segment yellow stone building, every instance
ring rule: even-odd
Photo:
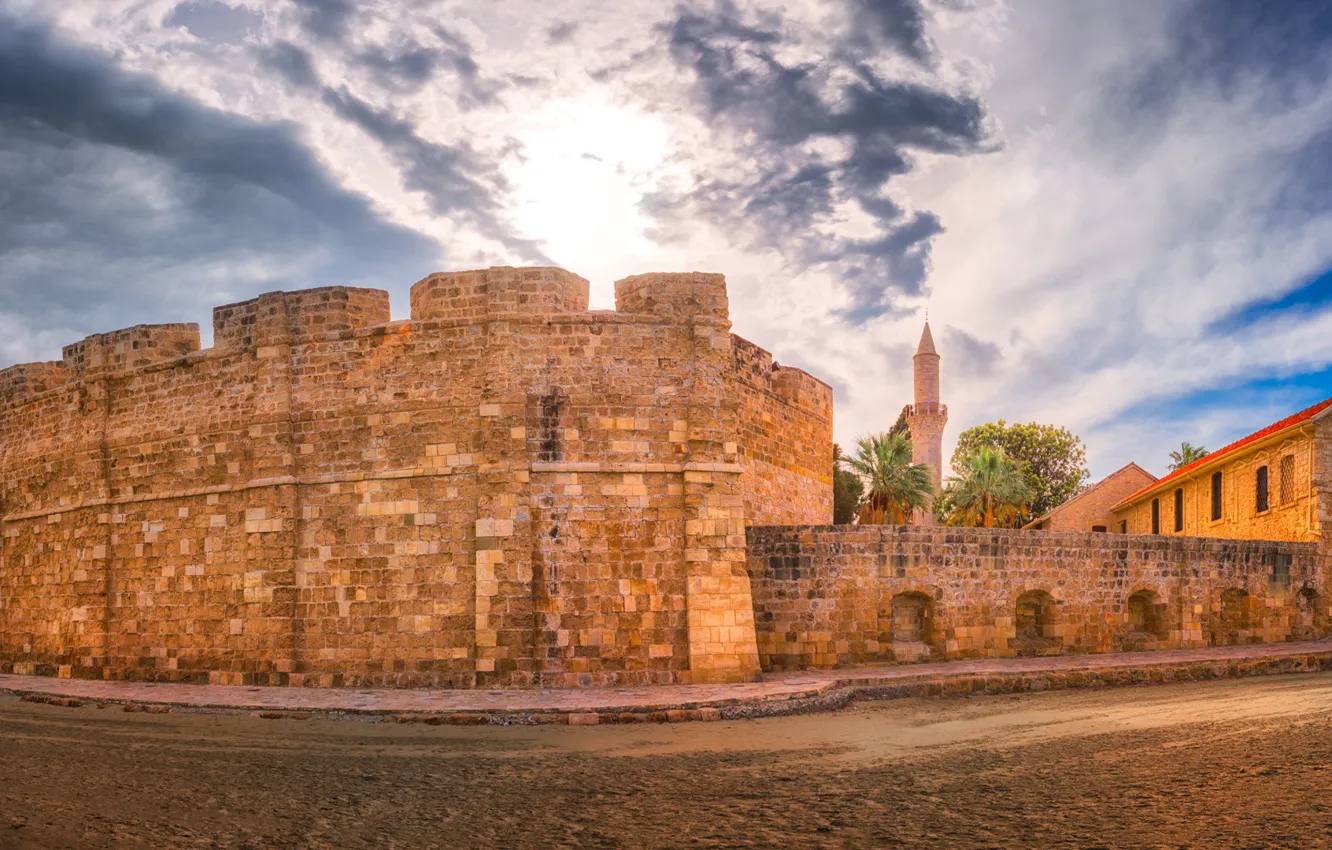
[[[1114,531],[1130,534],[1153,534],[1274,541],[1317,541],[1327,516],[1322,516],[1332,505],[1320,505],[1320,494],[1332,484],[1332,399],[1328,399],[1231,444],[1147,486],[1113,507]]]

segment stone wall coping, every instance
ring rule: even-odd
[[[909,542],[923,541],[927,542],[977,544],[999,541],[1025,545],[1070,546],[1086,547],[1090,542],[1099,544],[1099,548],[1125,548],[1132,545],[1155,544],[1165,547],[1172,543],[1242,549],[1279,547],[1292,551],[1315,554],[1319,545],[1316,541],[1253,540],[1175,535],[1129,535],[1098,532],[1056,531],[938,526],[895,526],[825,525],[821,526],[748,526],[747,533],[751,540],[803,542],[802,537],[812,534],[823,540],[829,538],[879,540],[886,538],[899,538]],[[951,541],[946,538],[955,535],[970,539]]]

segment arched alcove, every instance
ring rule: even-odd
[[[1062,639],[1058,633],[1057,602],[1049,592],[1042,590],[1034,590],[1023,593],[1017,598],[1014,611],[1015,634],[1010,645],[1017,656],[1058,655],[1062,647]]]

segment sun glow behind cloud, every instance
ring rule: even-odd
[[[405,317],[409,284],[432,270],[555,262],[592,280],[592,306],[612,306],[612,281],[635,272],[703,270],[727,274],[735,330],[837,388],[836,438],[887,428],[911,395],[910,355],[927,304],[943,354],[949,441],[965,427],[994,419],[1052,421],[1083,434],[1096,476],[1133,459],[1156,471],[1179,439],[1218,444],[1266,423],[1250,420],[1328,395],[1329,287],[1314,283],[1332,267],[1332,100],[1324,86],[1332,63],[1332,8],[1251,0],[1169,0],[1073,5],[1054,0],[686,0],[542,0],[399,2],[392,0],[0,0],[0,177],[13,200],[0,230],[0,353],[10,362],[58,357],[61,343],[142,321],[206,321],[211,306],[268,290],[351,283],[391,290],[395,316]]]
[[[521,123],[513,135],[524,147],[520,160],[505,172],[513,187],[512,222],[528,236],[541,242],[548,254],[593,282],[592,301],[596,309],[613,306],[612,278],[644,269],[632,267],[661,251],[646,235],[650,224],[637,203],[665,166],[671,129],[661,119],[594,91],[584,96],[551,101]]]

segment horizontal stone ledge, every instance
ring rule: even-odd
[[[375,472],[326,473],[297,476],[279,476],[252,480],[236,485],[218,485],[107,498],[103,497],[43,510],[13,513],[0,517],[0,524],[60,515],[81,510],[212,495],[222,495],[251,490],[288,486],[306,486],[374,481],[445,477],[476,472],[478,467],[473,465],[441,469],[419,467]],[[740,464],[699,462],[679,464],[571,462],[540,462],[531,464],[530,471],[541,473],[680,474],[688,472],[710,472],[742,474],[744,469]],[[525,465],[487,467],[487,471],[506,470],[522,472],[528,469]]]
[[[744,470],[741,465],[732,463],[678,463],[672,464],[636,462],[605,463],[601,462],[533,462],[530,468],[533,473],[550,473],[659,474],[680,474],[693,471],[703,471],[741,474]]]
[[[233,485],[219,485],[108,498],[103,497],[49,509],[11,514],[0,517],[0,524],[60,515],[81,510],[212,495],[222,495],[253,490],[289,486],[310,486],[371,481],[445,477],[473,473],[475,466],[441,470],[420,468],[369,473],[332,473],[298,476],[284,476],[256,479]]]

